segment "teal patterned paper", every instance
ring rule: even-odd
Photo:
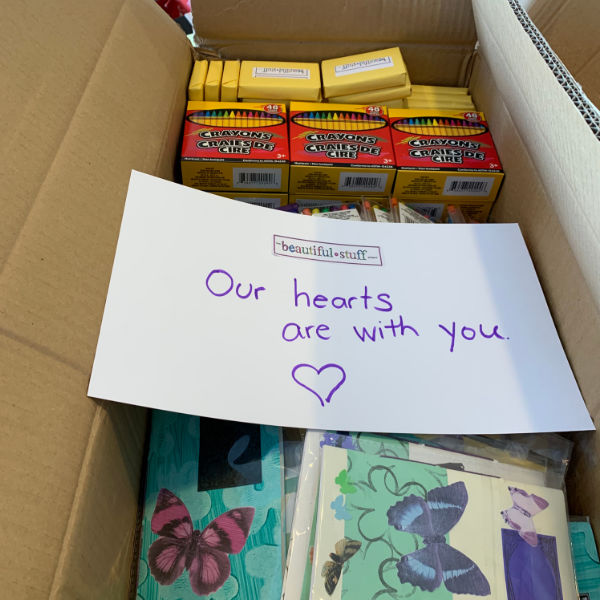
[[[596,546],[593,532],[589,521],[571,521],[569,524],[570,536],[572,544],[576,577],[581,600],[600,600],[600,560]]]
[[[151,521],[160,489],[166,488],[181,500],[189,512],[194,529],[201,531],[219,515],[236,508],[253,507],[255,511],[246,543],[238,554],[230,554],[231,574],[219,590],[201,598],[213,600],[278,600],[281,594],[283,562],[282,545],[282,501],[283,497],[280,430],[276,427],[260,426],[260,442],[262,461],[262,481],[254,484],[198,492],[199,449],[200,445],[200,417],[153,410],[140,553],[137,600],[184,600],[200,598],[192,591],[187,569],[170,585],[159,585],[151,573],[148,562],[148,551],[152,543],[160,537],[151,531]],[[223,448],[225,455],[229,449]]]

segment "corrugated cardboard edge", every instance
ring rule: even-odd
[[[507,0],[524,30],[532,41],[558,82],[569,96],[595,135],[600,141],[600,111],[591,101],[546,40],[540,31],[533,23],[518,0]],[[596,12],[600,16],[600,7],[596,7]]]

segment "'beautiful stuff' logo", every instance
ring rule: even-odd
[[[382,266],[380,246],[373,246],[335,243],[273,235],[273,250],[276,255],[325,262],[334,262],[358,265],[377,266]]]

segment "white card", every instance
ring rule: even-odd
[[[428,225],[344,222],[291,214],[236,202],[133,171],[89,389],[89,396],[173,411],[241,421],[319,429],[437,433],[502,433],[593,429],[593,425],[563,351],[517,224],[461,225]]]

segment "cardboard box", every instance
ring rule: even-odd
[[[203,190],[271,192],[288,192],[289,154],[287,134],[287,114],[284,104],[271,103],[267,105],[229,102],[189,102],[186,111],[181,152],[181,171],[183,184]]]
[[[88,399],[86,392],[109,280],[131,168],[173,179],[193,57],[186,36],[159,6],[143,0],[106,0],[94,3],[64,0],[58,12],[54,3],[26,3],[0,21],[4,61],[2,102],[3,198],[0,291],[0,338],[3,368],[0,383],[2,454],[2,545],[0,561],[4,596],[12,598],[125,598],[135,574],[132,570],[147,413],[143,409]],[[196,30],[208,48],[217,49],[225,59],[315,60],[388,47],[396,39],[416,84],[468,85],[477,104],[486,115],[507,177],[490,219],[520,223],[570,362],[593,418],[600,419],[600,304],[599,249],[600,145],[595,133],[598,118],[515,2],[481,0],[438,3],[370,1],[366,4],[334,1],[275,4],[259,0],[246,5],[224,0],[192,0]],[[577,434],[568,487],[571,514],[591,514],[596,533],[600,530],[600,434]],[[594,48],[580,45],[579,53],[593,59]],[[571,13],[570,32],[578,31],[577,13]],[[481,44],[474,55],[476,36]]]
[[[303,103],[291,102],[290,107],[290,194],[361,195],[385,195],[391,192],[395,174],[393,168],[394,160],[386,108],[382,106],[318,103]]]

